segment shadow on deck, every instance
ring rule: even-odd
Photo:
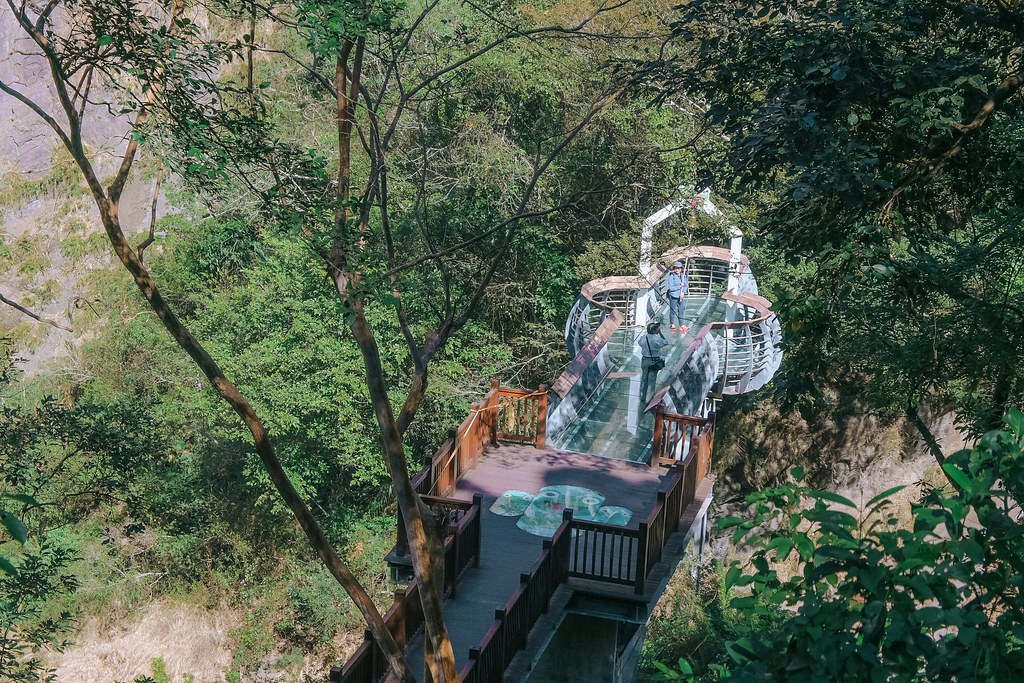
[[[605,504],[627,507],[635,513],[628,528],[637,530],[641,521],[646,519],[657,503],[657,491],[667,478],[669,471],[628,462],[557,450],[540,449],[520,444],[503,444],[485,449],[475,469],[465,474],[450,497],[466,501],[472,500],[474,494],[482,494],[482,539],[479,568],[468,568],[459,580],[455,597],[447,599],[444,604],[445,615],[460,671],[467,664],[470,649],[478,646],[495,621],[495,610],[503,608],[521,584],[521,576],[529,572],[543,552],[543,538],[526,532],[517,527],[517,517],[501,516],[489,511],[498,497],[507,490],[537,491],[544,486],[563,485],[583,486],[605,495]],[[410,662],[422,662],[422,637],[418,637],[409,644],[407,652]]]

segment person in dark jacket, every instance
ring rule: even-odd
[[[683,328],[684,299],[688,292],[688,279],[683,269],[683,264],[679,261],[675,261],[666,277],[670,317],[670,329],[675,330],[677,326]]]
[[[665,365],[663,353],[669,343],[661,333],[660,323],[655,321],[648,324],[646,329],[647,333],[639,338],[638,343],[641,350],[641,367],[642,375],[640,389],[641,402],[646,403],[657,386],[657,377],[660,371]]]
[[[662,334],[659,322],[652,322],[647,325],[647,333],[638,340],[642,355],[641,368],[645,373],[652,372],[657,373],[664,365],[663,350],[669,344]]]

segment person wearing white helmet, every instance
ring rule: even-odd
[[[668,290],[670,329],[675,331],[677,324],[681,330],[683,327],[684,300],[688,290],[688,279],[683,269],[683,264],[679,261],[675,261],[666,277]]]

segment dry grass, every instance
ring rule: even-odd
[[[139,619],[128,624],[111,627],[98,620],[87,622],[77,639],[79,643],[58,657],[57,680],[61,683],[112,683],[116,681],[129,681],[137,676],[151,674],[153,660],[160,657],[166,664],[167,672],[175,682],[182,681],[185,674],[191,674],[197,683],[222,681],[232,659],[232,644],[230,634],[239,624],[238,616],[227,610],[212,611],[164,602],[148,606]]]

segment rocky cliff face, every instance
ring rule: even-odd
[[[14,338],[16,355],[24,360],[20,366],[31,376],[52,359],[67,358],[84,335],[116,313],[107,302],[98,300],[89,281],[96,272],[113,270],[114,261],[97,219],[95,205],[87,192],[77,167],[49,124],[17,97],[0,91],[0,293],[44,316],[74,329],[73,333],[36,322],[10,307],[0,305],[0,329]],[[55,94],[46,60],[6,6],[0,8],[0,80],[46,112],[62,127],[67,120]],[[131,123],[127,117],[114,115],[109,108],[98,104],[89,108],[83,120],[83,142],[101,178],[109,177],[117,167]],[[153,183],[140,175],[127,185],[122,201],[122,221],[128,232],[148,231]],[[95,88],[90,98],[102,99],[104,94]],[[164,212],[163,201],[158,206],[158,216]]]
[[[790,469],[798,465],[804,468],[808,485],[841,493],[859,505],[882,491],[900,484],[913,485],[923,481],[938,485],[945,480],[915,428],[904,417],[880,414],[857,401],[855,388],[845,387],[843,395],[836,395],[836,409],[818,414],[808,421],[796,413],[782,414],[774,401],[764,399],[749,409],[725,410],[716,429],[714,467],[720,478],[715,492],[721,505],[741,508],[745,492],[772,486],[788,479]],[[970,440],[956,428],[953,414],[936,410],[922,416],[946,453],[970,446]]]
[[[6,93],[0,91],[0,179],[12,173],[32,177],[43,176],[51,170],[54,156],[53,152],[58,142],[53,130],[25,105]],[[57,122],[63,124],[66,120],[57,101],[46,62],[31,39],[27,37],[8,8],[4,6],[0,13],[0,80],[18,91],[54,117]],[[86,147],[97,155],[103,171],[116,162],[117,154],[129,129],[129,121],[123,117],[117,117],[96,106],[83,123],[83,136]]]
[[[112,303],[97,299],[92,281],[97,273],[113,271],[115,263],[97,218],[96,209],[81,180],[79,171],[50,126],[16,97],[0,91],[0,293],[43,316],[73,329],[73,333],[34,321],[9,306],[0,305],[0,331],[13,338],[22,369],[30,376],[55,359],[69,359],[80,341],[116,313]],[[66,122],[54,92],[47,64],[33,42],[26,36],[6,5],[0,11],[0,80],[52,115],[59,124]],[[107,108],[98,106],[90,109],[83,126],[84,142],[102,178],[107,177],[116,169],[131,121],[113,115]],[[122,221],[130,232],[148,231],[152,181],[138,177],[127,186],[122,201]],[[158,206],[158,216],[164,212],[163,201]]]

